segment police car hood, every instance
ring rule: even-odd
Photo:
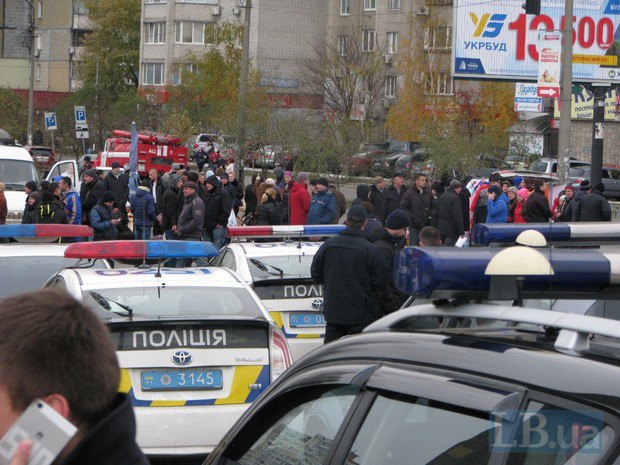
[[[102,310],[95,310],[95,312],[103,322],[109,325],[125,325],[130,324],[157,325],[181,322],[185,324],[218,323],[225,322],[229,323],[233,322],[263,324],[271,324],[268,320],[261,316],[254,317],[231,315],[201,316],[197,315],[193,316],[159,316],[155,317],[143,316],[133,316],[113,314]]]

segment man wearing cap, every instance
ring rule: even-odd
[[[584,196],[588,194],[591,190],[591,185],[589,180],[583,180],[580,184],[579,189],[575,193],[570,203],[570,221],[574,222],[578,221],[577,213],[577,209],[580,203]]]
[[[120,168],[120,164],[116,161],[114,161],[111,166],[111,171],[106,176],[103,181],[105,190],[110,191],[115,195],[116,200],[114,208],[118,208],[121,213],[125,213],[125,205],[129,197],[128,178],[121,173]]]
[[[410,230],[409,245],[416,246],[419,242],[419,231],[424,227],[430,225],[431,209],[432,196],[430,190],[427,185],[427,174],[419,172],[414,175],[414,185],[405,192],[399,207],[409,214],[411,223]]]
[[[611,208],[608,201],[603,194],[605,187],[603,183],[599,182],[594,187],[594,188],[583,197],[577,206],[576,213],[577,221],[584,222],[588,222],[611,221]]]
[[[162,178],[162,182],[165,188],[166,189],[170,187],[171,183],[170,176],[174,174],[178,174],[178,172],[180,169],[180,164],[178,163],[172,163],[169,171],[163,174]]]
[[[103,183],[98,176],[96,170],[92,169],[84,170],[83,177],[83,181],[80,190],[80,201],[82,205],[82,217],[84,224],[90,224],[90,213],[104,193],[106,191]]]
[[[370,191],[368,199],[373,206],[373,210],[378,217],[382,207],[385,194],[385,179],[381,176],[376,176],[373,183],[370,188]]]
[[[386,287],[388,273],[385,260],[377,247],[369,241],[362,230],[367,220],[366,210],[360,206],[353,206],[347,213],[347,228],[338,236],[329,239],[323,243],[313,258],[311,269],[311,275],[314,281],[324,287],[324,304],[323,311],[326,322],[325,344],[350,334],[360,333],[368,324],[381,317],[381,309],[379,301],[379,291]]]
[[[92,209],[90,213],[90,223],[94,231],[93,241],[113,240],[117,239],[118,235],[117,225],[121,220],[113,218],[113,206],[116,199],[115,198],[113,193],[109,191],[105,191],[102,195],[97,204]]]
[[[192,182],[185,182],[183,185],[183,195],[184,199],[182,209],[179,215],[177,225],[172,225],[172,231],[177,235],[180,240],[191,241],[201,241],[203,236],[204,214],[204,204],[197,193],[198,187],[196,183]],[[178,259],[176,263],[177,268],[191,265],[191,259]]]
[[[205,210],[204,229],[205,237],[207,241],[213,242],[218,250],[224,246],[226,239],[226,229],[232,208],[232,200],[228,192],[223,190],[216,176],[211,176],[205,180],[207,192],[204,199]]]
[[[328,189],[329,183],[326,178],[319,178],[317,182],[317,191],[310,202],[310,208],[308,212],[306,224],[310,225],[315,224],[332,224],[337,217],[338,209],[334,195]]]
[[[392,271],[394,259],[398,253],[404,246],[407,230],[410,224],[409,216],[402,210],[396,208],[387,218],[385,222],[385,227],[380,225],[369,234],[369,238],[380,250],[385,260],[388,285],[378,291],[382,314],[386,315],[400,308],[408,296],[398,290],[393,280]]]
[[[385,192],[382,205],[380,209],[377,213],[381,222],[384,223],[387,217],[395,210],[399,207],[406,190],[404,183],[404,177],[402,173],[396,171],[392,178],[392,184]]]
[[[310,195],[308,191],[309,176],[304,172],[299,172],[296,180],[293,184],[289,198],[289,221],[291,225],[305,225],[310,205]]]
[[[459,195],[462,185],[457,179],[450,180],[449,188],[439,197],[438,204],[438,228],[441,234],[442,240],[446,246],[454,246],[459,238],[464,235],[465,230],[464,226],[461,202]]]

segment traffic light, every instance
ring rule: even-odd
[[[539,15],[541,10],[541,0],[525,0],[525,5],[524,3],[523,7],[525,10],[526,14],[528,14]]]

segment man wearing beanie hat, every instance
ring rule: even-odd
[[[206,240],[214,243],[218,250],[224,246],[226,238],[226,229],[232,208],[232,199],[229,193],[221,184],[216,176],[212,176],[206,179],[207,192],[204,198],[205,210],[204,231]]]
[[[577,221],[584,222],[592,222],[611,221],[611,208],[608,201],[603,194],[605,187],[603,183],[599,181],[587,194],[583,196],[576,208],[576,215]]]
[[[526,186],[525,185],[524,178],[520,176],[516,176],[513,180],[513,186],[517,188],[519,190]]]
[[[106,176],[103,181],[105,190],[110,191],[115,195],[116,200],[114,208],[118,208],[120,212],[124,215],[125,210],[124,206],[129,198],[129,190],[128,185],[129,181],[129,177],[120,172],[120,164],[116,161],[112,163],[112,169]]]
[[[305,225],[310,205],[310,196],[308,190],[309,176],[304,172],[298,173],[296,182],[293,182],[289,199],[289,221],[291,225]]]
[[[385,261],[378,248],[368,240],[362,230],[367,220],[366,210],[360,206],[354,206],[349,209],[346,222],[347,227],[339,236],[333,237],[324,242],[314,256],[311,267],[311,276],[316,283],[324,285],[324,301],[323,312],[326,322],[325,344],[349,334],[359,333],[369,324],[381,316],[379,301],[379,291],[387,286],[388,270]]]
[[[82,207],[82,218],[85,224],[90,224],[90,214],[106,190],[104,185],[97,175],[96,170],[92,169],[86,169],[83,174],[83,181],[80,190],[80,200]]]
[[[317,182],[317,193],[311,198],[310,206],[307,217],[307,225],[318,224],[332,224],[337,217],[338,213],[337,203],[334,194],[328,190],[329,183],[326,178],[319,178]]]
[[[183,205],[183,196],[182,192],[183,182],[183,178],[177,174],[171,174],[169,178],[170,187],[163,194],[163,203],[161,215],[161,225],[165,238],[171,240],[179,238],[173,231],[172,229],[177,226],[179,213]]]
[[[150,192],[150,182],[147,180],[141,182],[136,194],[131,203],[131,211],[134,217],[134,235],[136,240],[149,240],[152,236],[152,228],[156,218],[155,200],[153,196]]]
[[[400,308],[407,297],[396,288],[392,275],[392,268],[394,259],[397,254],[404,246],[407,229],[410,227],[410,219],[406,212],[400,209],[396,209],[386,218],[385,227],[380,226],[376,228],[370,233],[369,238],[378,248],[381,252],[385,261],[387,274],[388,285],[378,291],[382,314],[386,315]]]
[[[441,234],[443,243],[447,246],[454,246],[459,238],[464,235],[465,230],[461,200],[459,194],[462,187],[461,182],[456,179],[452,179],[447,190],[439,197],[438,204],[438,228]]]
[[[113,218],[113,206],[116,199],[113,193],[105,190],[98,202],[92,209],[90,213],[90,223],[94,231],[94,235],[93,240],[97,241],[106,240],[115,240],[118,236],[118,231],[116,227],[120,220]]]
[[[385,182],[384,178],[380,176],[376,176],[373,183],[370,187],[370,191],[368,199],[373,206],[373,210],[378,217],[382,208],[386,190],[385,189]]]

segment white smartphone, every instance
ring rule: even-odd
[[[32,449],[27,465],[50,465],[77,431],[76,427],[42,400],[37,399],[27,408],[0,441],[0,465],[8,465],[15,454],[21,441],[29,438],[33,443]]]

